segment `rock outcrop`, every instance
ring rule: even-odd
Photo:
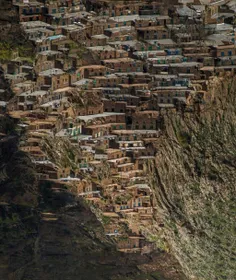
[[[189,279],[200,279],[205,280],[226,279],[231,280],[236,278],[236,272],[234,263],[235,257],[235,202],[236,162],[236,146],[235,142],[236,132],[235,128],[236,118],[236,77],[226,76],[222,78],[214,78],[211,82],[209,94],[205,97],[206,103],[200,115],[194,115],[170,113],[164,115],[166,131],[156,146],[157,154],[155,164],[149,166],[152,174],[150,179],[155,192],[157,204],[156,218],[162,218],[164,222],[163,235],[172,253],[177,257]]]

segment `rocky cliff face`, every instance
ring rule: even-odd
[[[231,280],[236,278],[235,262],[235,206],[236,158],[236,145],[235,141],[236,133],[236,81],[235,77],[228,76],[221,79],[215,78],[211,81],[211,87],[203,111],[198,115],[194,115],[170,113],[164,115],[166,131],[156,147],[157,153],[155,164],[149,164],[152,175],[150,179],[155,192],[157,204],[156,217],[164,220],[163,236],[172,253],[177,257],[189,279],[202,279],[206,280],[225,279]]]

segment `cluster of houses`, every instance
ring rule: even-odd
[[[14,53],[11,60],[4,64],[5,77],[11,86],[14,96],[8,103],[0,100],[1,113],[8,112],[11,116],[20,120],[20,128],[24,129],[26,137],[21,144],[21,149],[29,153],[36,166],[38,179],[49,181],[57,187],[64,184],[76,186],[77,194],[97,205],[101,211],[106,234],[116,239],[118,249],[127,252],[151,250],[152,244],[148,243],[140,230],[152,224],[155,207],[152,191],[148,183],[147,164],[155,159],[155,150],[153,144],[158,138],[163,128],[163,113],[167,110],[187,110],[191,112],[199,111],[204,104],[204,97],[208,87],[208,81],[211,76],[220,75],[226,71],[236,73],[236,16],[236,0],[187,0],[171,1],[171,5],[162,0],[114,0],[12,0],[13,5],[26,36],[34,44],[36,55],[33,61]],[[69,166],[62,168],[50,161],[41,144],[47,135],[69,139],[72,145],[79,147],[80,152],[74,160],[77,168],[72,170]],[[199,97],[198,104],[191,104],[193,94]]]

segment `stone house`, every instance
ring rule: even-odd
[[[171,55],[167,56],[157,56],[154,58],[150,58],[146,60],[149,62],[155,64],[161,64],[176,63],[180,63],[185,60],[187,60],[187,59],[180,55],[176,55],[170,56]]]
[[[143,27],[137,28],[137,32],[139,40],[140,39],[147,40],[151,40],[166,39],[170,38],[170,35],[168,30],[163,26],[146,26],[148,27]]]
[[[109,28],[104,30],[104,35],[108,36],[109,38],[109,42],[114,41],[127,41],[136,39],[137,35],[134,27],[132,26],[123,26],[121,27]]]
[[[117,167],[117,171],[120,172],[127,172],[133,170],[134,170],[134,163],[130,163],[128,162],[126,163],[121,163],[116,166]]]
[[[95,35],[91,36],[91,39],[86,42],[86,46],[91,47],[102,46],[106,46],[108,41],[109,37],[103,34],[98,34],[100,35]]]
[[[48,161],[41,161],[36,163],[36,169],[37,173],[44,174],[48,175],[48,178],[52,179],[56,179],[68,177],[70,174],[70,168],[68,167],[64,168],[60,168],[56,166],[52,163]]]
[[[111,59],[116,58],[116,49],[108,45],[104,46],[90,47],[88,49],[93,53],[101,60],[107,59]]]
[[[104,87],[108,88],[111,87],[117,87],[122,81],[121,77],[119,77],[113,74],[109,75],[103,76],[93,76],[93,86],[97,87],[96,88]]]
[[[25,31],[27,35],[29,40],[36,42],[38,40],[54,35],[54,31],[48,28],[49,27],[44,28],[46,27],[39,27],[37,28],[38,27],[30,29],[25,29]]]
[[[101,104],[96,105],[98,106],[93,106],[89,105],[85,107],[81,107],[76,109],[75,108],[77,116],[81,116],[92,115],[104,113],[102,112],[104,111],[103,106],[104,106],[102,102]]]
[[[137,15],[139,13],[139,9],[140,5],[139,3],[135,3],[131,2],[133,3],[121,4],[119,4],[113,5],[110,16],[114,17],[115,16],[131,15]]]
[[[30,123],[29,124],[28,128],[29,132],[31,129],[31,131],[40,130],[50,130],[54,128],[55,127],[55,123],[51,122],[53,121],[43,120],[36,120]]]
[[[15,7],[19,16],[21,22],[36,21],[42,20],[42,7],[43,7],[42,3],[36,1],[27,3],[24,2],[19,0],[14,3],[14,7]]]
[[[129,150],[134,150],[145,149],[145,147],[143,145],[143,141],[135,140],[133,141],[118,141],[119,148],[124,151]]]
[[[47,51],[51,49],[51,45],[50,41],[46,38],[42,38],[44,39],[36,40],[35,43],[36,47],[36,51],[39,52]]]
[[[156,130],[157,128],[157,126],[156,121],[159,114],[157,111],[140,111],[133,114],[132,119],[132,129],[152,130]]]
[[[183,63],[179,63],[169,64],[169,70],[170,74],[174,74],[174,75],[182,73],[185,74],[193,74],[196,79],[198,79],[200,77],[199,73],[199,69],[201,68],[203,64],[198,62],[181,62]]]
[[[143,27],[156,26],[166,26],[166,25],[171,23],[171,18],[169,16],[165,15],[154,15],[156,16],[149,15],[149,17],[145,17],[136,19],[135,21],[135,25],[136,29]]]
[[[76,17],[77,16],[79,16],[79,12],[71,13],[66,13],[66,11],[62,12],[59,12],[55,9],[57,8],[52,8],[52,13],[48,13],[44,15],[44,20],[48,23],[52,25],[60,26],[64,26],[68,25],[73,24]],[[59,9],[63,9],[65,7],[59,7]]]
[[[229,56],[227,57],[235,56],[236,54],[236,46],[233,44],[228,44],[230,45],[226,45],[212,46],[211,49],[211,53],[213,57],[222,57]]]
[[[108,148],[110,149],[106,149],[107,159],[110,160],[117,159],[121,158],[125,156],[125,152],[120,150],[121,149],[114,149]]]
[[[114,70],[114,72],[142,72],[143,70],[144,61],[136,60],[129,58],[119,58],[117,59],[112,59],[104,60],[103,59],[102,64],[109,68]]]
[[[44,56],[40,58],[40,63],[37,63],[37,64],[34,68],[37,74],[38,73],[54,68],[55,68],[55,61],[53,60],[47,60],[47,58],[48,57]]]
[[[182,86],[172,86],[166,87],[162,86],[164,87],[157,87],[152,93],[155,98],[155,101],[158,103],[170,104],[174,104],[177,99],[185,101],[188,96],[191,90],[186,87]],[[155,107],[154,103],[153,101],[153,104]]]
[[[104,106],[104,111],[107,112],[117,112],[122,113],[126,112],[126,110],[127,102],[121,101],[115,101],[107,99],[106,98],[103,102]]]
[[[84,79],[84,78],[87,79],[92,77],[101,76],[105,76],[105,75],[110,73],[110,72],[107,67],[106,67],[102,65],[87,65],[89,66],[84,66],[80,67],[78,72],[79,78]]]
[[[150,71],[154,74],[158,74],[167,73],[171,75],[176,75],[185,74],[190,75],[190,74],[196,79],[200,79],[199,70],[203,65],[203,63],[195,62],[182,62],[180,63],[160,64],[152,64],[150,67]]]
[[[112,134],[116,135],[118,140],[121,141],[134,141],[146,139],[156,138],[159,136],[157,131],[151,130],[117,130],[112,132],[114,133]]]
[[[29,110],[33,110],[35,106],[41,104],[44,96],[47,95],[47,91],[30,91],[28,92],[24,92],[18,95],[17,96],[17,102],[18,110],[23,110],[21,111]]]
[[[176,75],[172,75],[166,74],[168,75],[163,75],[159,74],[154,76],[154,86],[157,87],[167,87],[174,86],[178,87],[181,86],[185,86],[185,87],[189,86],[189,79],[183,78],[181,78]]]
[[[111,124],[98,124],[96,125],[90,125],[85,127],[84,125],[82,128],[82,133],[86,135],[90,135],[94,138],[96,138],[101,137],[105,135],[109,135],[111,130]]]
[[[55,68],[55,62],[57,58],[62,58],[62,54],[60,52],[56,51],[53,51],[49,50],[51,51],[40,51],[42,52],[38,53],[38,57],[36,65],[35,64],[34,69],[37,74],[43,71],[49,70],[50,69]]]
[[[86,32],[87,31],[84,25],[82,24],[78,25],[72,24],[71,25],[65,26],[62,27],[62,34],[76,42],[86,41],[88,40],[88,44],[90,41],[87,37]],[[86,43],[87,46],[87,41]]]
[[[139,83],[141,84],[132,83],[134,84],[120,84],[119,86],[121,89],[121,93],[124,94],[130,94],[136,96],[138,96],[138,91],[145,90],[143,91],[148,91],[149,87],[149,85],[145,83],[143,84]]]
[[[68,73],[66,73],[60,69],[54,68],[39,73],[39,75],[37,81],[37,85],[42,89],[47,89],[51,88],[53,90],[59,89],[61,88],[68,87],[70,83],[70,78]]]

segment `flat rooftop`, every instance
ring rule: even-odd
[[[39,75],[40,76],[47,76],[60,75],[66,73],[62,70],[57,68],[53,68],[45,71],[40,72]]]
[[[95,118],[100,118],[119,115],[126,115],[123,113],[119,113],[109,112],[105,112],[105,113],[90,115],[82,116],[78,116],[77,119],[82,120],[86,122],[90,120],[97,119]]]
[[[113,130],[113,134],[120,135],[136,135],[149,134],[153,134],[157,133],[156,134],[160,132],[156,130]]]

